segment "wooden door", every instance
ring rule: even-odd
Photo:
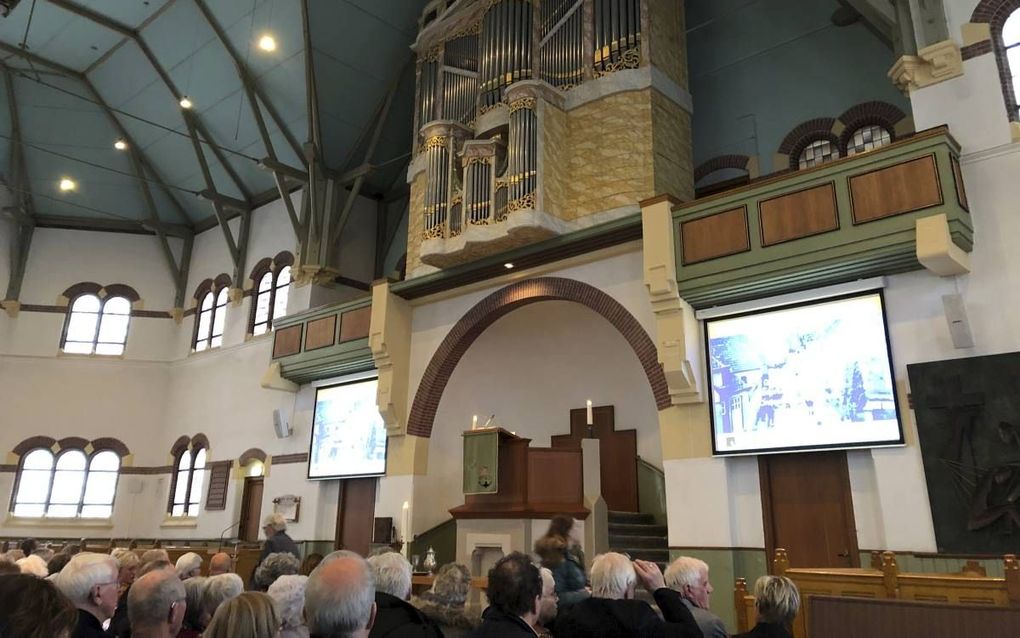
[[[239,536],[241,540],[248,542],[257,542],[259,538],[262,499],[264,491],[264,477],[246,477],[243,490],[241,515],[239,526]]]
[[[335,549],[344,549],[356,552],[364,556],[368,556],[373,537],[377,478],[341,479],[340,484],[335,544]]]
[[[859,567],[859,558],[850,484],[845,451],[759,456],[765,542],[770,562],[776,548],[786,548],[791,567]]]
[[[600,441],[600,474],[602,495],[609,511],[634,512],[639,511],[637,468],[637,453],[636,430],[615,430],[615,411],[613,406],[598,406],[593,409],[593,437]],[[570,434],[551,436],[551,447],[558,448],[580,449],[582,439],[587,437],[587,419],[586,408],[570,410]]]

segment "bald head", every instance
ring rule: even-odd
[[[222,552],[218,552],[210,559],[209,575],[211,576],[229,573],[232,573],[233,562],[229,554]]]
[[[328,555],[312,573],[307,582],[305,596],[305,613],[306,623],[312,635],[347,635],[355,637],[368,636],[375,619],[375,589],[369,566],[362,557],[352,552],[338,551]]]
[[[186,599],[185,588],[174,569],[161,569],[152,571],[142,576],[135,581],[129,591],[128,598],[128,614],[133,636],[137,638],[174,638],[180,630],[186,610]]]

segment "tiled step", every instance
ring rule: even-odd
[[[669,562],[669,552],[668,548],[655,549],[635,547],[615,547],[611,543],[612,551],[627,554],[633,559],[637,559],[664,564]]]
[[[608,511],[608,521],[611,525],[615,523],[632,524],[654,524],[655,520],[651,514],[647,514],[634,512],[622,512]]]
[[[667,526],[663,525],[645,524],[617,523],[610,523],[608,527],[608,532],[610,537],[621,536],[667,536]]]
[[[610,534],[608,539],[610,546],[624,546],[636,548],[644,548],[659,549],[668,547],[668,541],[665,536],[657,535],[639,536],[641,535],[618,535]]]

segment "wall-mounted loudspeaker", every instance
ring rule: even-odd
[[[273,414],[273,420],[276,436],[281,439],[289,437],[293,431],[289,423],[284,418],[280,409],[274,409]]]
[[[974,340],[970,328],[962,296],[957,293],[944,295],[942,297],[945,315],[953,345],[958,349],[975,347]]]

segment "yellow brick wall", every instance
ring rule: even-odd
[[[568,171],[569,143],[568,115],[558,108],[547,103],[542,103],[539,108],[541,139],[541,161],[539,173],[539,180],[542,199],[539,206],[543,212],[550,212],[559,216],[571,208],[568,202],[569,195],[568,191],[569,177]]]
[[[408,215],[408,238],[406,268],[408,274],[421,265],[420,258],[420,248],[422,240],[426,177],[426,171],[421,171],[416,175],[410,186],[409,210]]]
[[[568,112],[568,199],[566,207],[559,211],[550,211],[568,220],[638,202],[655,194],[653,178],[651,89],[615,94],[586,104]]]
[[[670,194],[684,201],[694,198],[694,189],[691,126],[690,114],[656,90],[652,90],[651,95],[653,122],[654,190],[656,194]]]
[[[684,8],[684,0],[645,0],[649,11],[649,34],[643,34],[648,38],[650,62],[665,73],[671,79],[682,87],[688,88],[688,75],[686,51]]]

